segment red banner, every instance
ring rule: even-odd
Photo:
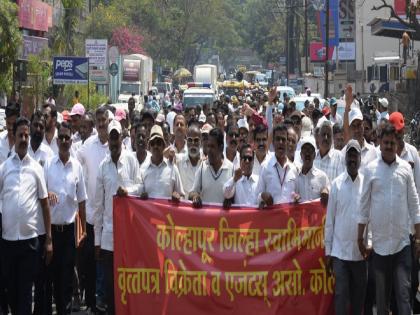
[[[312,62],[325,62],[326,52],[326,48],[323,43],[319,42],[311,42],[310,45],[310,58]],[[334,47],[330,45],[328,60],[332,60],[333,55],[334,51]]]
[[[114,202],[114,253],[115,297],[117,314],[269,314],[295,315],[304,314],[333,314],[333,299],[334,279],[327,274],[323,258],[325,211],[318,202],[296,205],[279,205],[270,210],[262,211],[237,207],[228,211],[213,206],[207,206],[202,209],[194,209],[187,203],[175,204],[165,200],[153,200],[143,201],[132,197],[124,198],[115,197]]]
[[[44,2],[37,0],[18,0],[19,10],[19,14],[18,12],[19,20],[19,26],[23,28],[42,31],[47,32],[50,23],[52,27],[52,10],[51,6]]]

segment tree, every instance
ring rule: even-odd
[[[142,44],[144,39],[142,35],[134,29],[126,27],[118,27],[113,31],[112,36],[110,43],[118,47],[121,54],[136,54],[134,53],[145,54],[143,47],[142,49]]]
[[[41,105],[42,101],[49,96],[50,92],[50,88],[49,81],[51,78],[52,69],[52,65],[50,61],[51,57],[50,51],[47,47],[38,55],[28,55],[28,65],[27,69],[28,73],[28,82],[30,87],[27,92],[33,97],[35,106]]]
[[[19,30],[19,26],[17,16],[17,12],[18,8],[17,5],[8,0],[0,0],[0,73],[0,93],[10,93],[12,88],[13,64],[17,57],[19,48],[22,43],[22,36]]]

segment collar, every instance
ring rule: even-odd
[[[284,167],[281,167],[280,163],[278,163],[277,159],[275,154],[273,154],[273,156],[271,158],[268,163],[270,167],[274,167],[277,163],[283,170],[287,165],[290,169],[290,166],[293,164],[287,157],[286,160]]]
[[[348,173],[347,170],[343,173],[345,174],[344,176],[344,180],[345,182],[349,181],[351,183],[355,183],[360,182],[360,181],[363,177],[363,173],[362,175],[359,171],[355,181],[353,182],[352,178],[351,177]]]
[[[28,151],[22,160],[20,159],[18,153],[17,155],[16,151],[13,151],[11,154],[12,161],[13,160],[18,160],[20,162],[29,162],[31,159],[30,154],[29,156]]]
[[[332,144],[329,150],[326,155],[323,156],[325,157],[321,157],[319,149],[316,153],[316,157],[320,157],[318,158],[322,159],[326,157],[330,158],[331,159],[334,152],[334,149]]]
[[[230,164],[234,164],[226,158],[224,156],[222,164],[219,170],[220,171],[222,169],[228,169],[230,168]],[[214,170],[212,166],[209,162],[207,158],[206,162],[208,167],[210,167]]]
[[[315,176],[317,172],[318,171],[314,165],[313,165],[310,170],[309,170],[307,174],[302,174],[304,173],[302,171],[303,165],[299,171],[299,175],[306,176],[310,174],[311,175]]]
[[[251,181],[255,183],[259,182],[258,181],[258,175],[252,174],[251,175],[248,179],[247,177],[243,175],[239,181]]]
[[[164,166],[169,166],[170,163],[168,162],[170,161],[165,158],[164,157],[162,161],[159,165],[155,165],[150,159],[149,167],[154,167],[159,168],[163,166],[166,167]]]
[[[66,164],[63,164],[63,163],[60,158],[58,153],[57,155],[55,155],[52,161],[52,162],[56,164],[60,163],[65,166],[73,164],[72,163],[72,156],[70,155],[68,160]]]
[[[381,154],[379,161],[380,159],[380,162],[387,166],[391,167],[395,165],[396,166],[398,166],[401,162],[402,160],[397,154],[396,157],[393,163],[391,164],[386,163],[383,159],[382,155]]]

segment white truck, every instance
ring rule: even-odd
[[[218,75],[217,71],[217,67],[216,65],[208,64],[204,64],[200,65],[196,65],[194,68],[193,78],[194,82],[199,82],[205,84],[210,84],[211,90],[212,88],[216,95],[218,91],[217,81]]]
[[[198,106],[203,107],[204,103],[210,106],[210,109],[213,105],[213,103],[216,99],[216,95],[213,89],[210,88],[210,84],[206,83],[188,83],[188,88],[184,91],[183,96],[183,101],[185,108],[196,107]]]
[[[122,59],[122,68],[120,72],[121,78],[121,82],[118,99],[118,103],[127,103],[129,98],[133,96],[136,101],[136,105],[143,104],[143,96],[148,94],[148,91],[152,88],[153,78],[152,79],[153,71],[153,60],[148,56],[140,54],[132,54],[130,55],[124,55]]]

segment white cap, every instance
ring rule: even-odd
[[[363,115],[359,108],[353,108],[349,113],[349,125],[351,125],[354,120],[362,120],[363,122]]]
[[[122,128],[120,122],[116,121],[118,120],[112,119],[114,120],[111,120],[108,126],[108,134],[112,133],[111,132],[111,131],[116,130],[120,135],[122,132]]]
[[[244,118],[242,118],[238,120],[238,123],[237,121],[238,127],[239,129],[244,128],[249,131],[249,126],[247,122]]]
[[[107,110],[108,114],[108,119],[110,120],[114,120],[115,118],[114,114],[109,110]]]
[[[302,118],[302,123],[301,121],[302,126],[301,135],[302,137],[309,136],[312,134],[313,125],[311,120],[309,117],[305,116],[303,117]]]
[[[165,121],[165,115],[161,113],[159,113],[156,118],[155,121],[161,123]]]
[[[309,144],[312,145],[315,150],[316,150],[316,145],[314,137],[310,136],[309,136],[307,137],[302,138],[300,142],[301,142],[301,147],[302,149],[305,144]]]
[[[317,124],[317,128],[321,128],[322,125],[326,122],[330,125],[332,126],[332,122],[329,120],[324,116],[323,116],[318,120]]]
[[[388,108],[389,103],[387,99],[385,98],[379,98],[378,100],[381,106],[385,108]]]
[[[57,121],[60,125],[63,121],[63,115],[59,112],[57,112]]]
[[[199,122],[201,122],[205,123],[206,121],[206,116],[203,114],[205,113],[201,113],[199,116]]]

